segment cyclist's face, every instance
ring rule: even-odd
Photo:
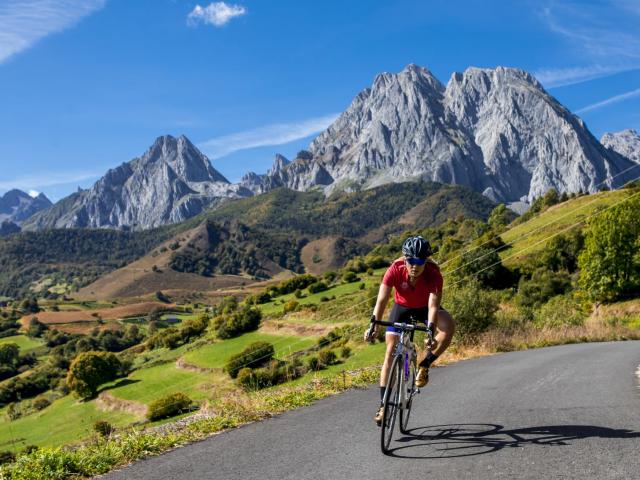
[[[412,277],[416,277],[420,275],[424,270],[425,266],[424,264],[422,265],[410,264],[405,258],[405,266],[411,278]]]

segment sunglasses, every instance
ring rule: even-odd
[[[425,264],[426,263],[426,259],[422,259],[413,257],[406,257],[405,260],[409,265],[416,266],[421,266]]]

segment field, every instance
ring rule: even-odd
[[[20,349],[20,353],[23,354],[38,348],[43,344],[42,340],[38,339],[31,338],[25,335],[16,335],[14,336],[0,338],[0,345],[8,343],[13,343],[17,344]]]

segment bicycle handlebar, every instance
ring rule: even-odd
[[[371,325],[370,330],[372,330],[375,325],[390,326],[404,330],[410,331],[415,330],[421,331],[425,332],[429,330],[427,326],[419,325],[415,325],[410,323],[400,322],[390,322],[374,320],[371,320]]]

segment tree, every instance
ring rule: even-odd
[[[80,398],[87,399],[92,397],[96,394],[98,386],[114,379],[120,375],[122,365],[116,356],[112,353],[91,351],[79,354],[72,362],[67,376],[67,383],[70,389],[76,393]]]
[[[518,216],[515,213],[507,208],[504,204],[500,204],[494,208],[488,218],[487,222],[494,230],[498,230],[507,225]]]
[[[19,348],[17,344],[13,343],[8,343],[0,345],[0,365],[3,365],[11,367],[16,367],[19,361]]]
[[[636,197],[630,199],[609,210],[600,213],[589,222],[585,235],[585,246],[579,257],[580,284],[593,300],[606,302],[615,300],[627,295],[640,293],[640,217],[638,213],[640,209],[640,198]]]

